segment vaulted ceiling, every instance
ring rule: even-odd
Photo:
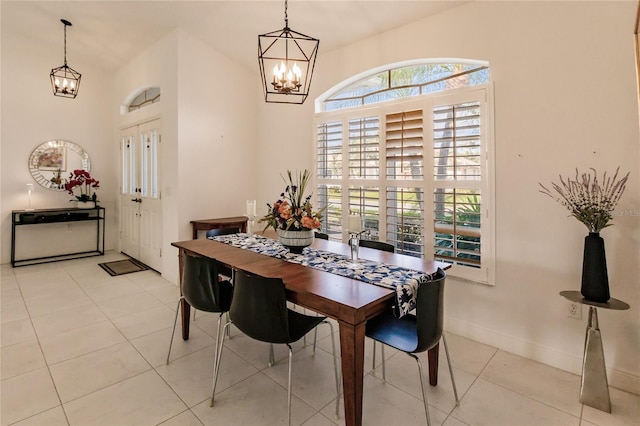
[[[186,1],[11,1],[3,0],[0,4],[2,35],[17,34],[54,49],[59,49],[62,57],[63,29],[60,19],[64,18],[72,22],[73,26],[67,30],[68,59],[71,65],[75,57],[90,61],[109,70],[118,69],[154,42],[174,29],[179,28],[202,40],[218,51],[249,68],[257,67],[257,35],[284,28],[284,0]],[[296,31],[320,39],[320,52],[330,50],[412,22],[467,2],[450,0],[437,1],[425,0],[406,1],[402,0],[373,1],[363,0],[290,0],[288,4],[289,27]]]

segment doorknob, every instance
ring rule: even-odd
[[[133,199],[130,200],[134,202],[141,203],[142,201],[142,199],[138,198],[135,198]]]

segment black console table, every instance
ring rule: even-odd
[[[12,210],[11,263],[13,267],[30,265],[93,256],[104,255],[105,219],[105,208],[101,207],[90,208],[92,209],[70,208],[45,209],[23,210]],[[22,259],[16,259],[16,245],[17,239],[16,228],[22,226],[31,226],[46,225],[56,223],[86,222],[89,221],[95,222],[96,228],[96,243],[95,250],[91,250],[68,253],[62,253],[50,256]]]

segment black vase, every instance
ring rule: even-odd
[[[604,241],[599,235],[599,233],[590,233],[585,237],[581,291],[582,296],[586,299],[594,302],[605,303],[610,299],[610,295],[605,252]]]

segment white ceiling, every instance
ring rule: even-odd
[[[255,68],[257,61],[257,35],[284,28],[284,0],[183,1],[53,1],[1,0],[2,37],[16,33],[60,51],[61,61],[63,54],[63,25],[59,20],[64,17],[74,25],[67,30],[67,56],[69,65],[73,66],[74,57],[90,61],[109,70],[118,69],[158,39],[178,27],[206,42],[218,51],[249,68]],[[289,25],[292,30],[320,39],[320,52],[332,50],[339,47],[414,21],[466,2],[451,0],[393,0],[379,1],[357,0],[289,0],[288,9]]]

